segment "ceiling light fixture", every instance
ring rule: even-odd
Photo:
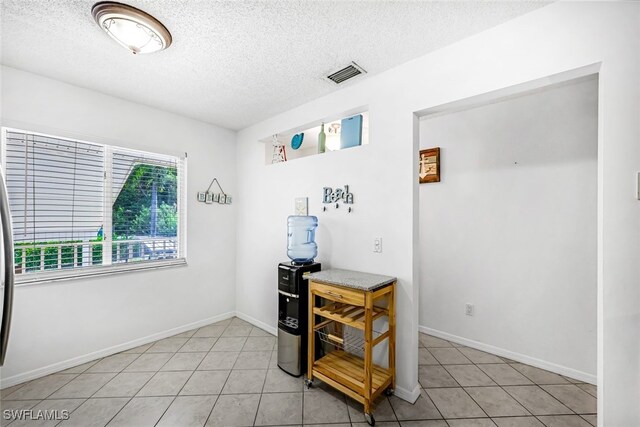
[[[172,42],[171,34],[163,24],[152,16],[143,11],[128,5],[115,2],[106,1],[97,3],[92,7],[92,14],[97,24],[111,37],[121,45],[129,50],[134,54],[149,53],[160,51],[170,46]]]

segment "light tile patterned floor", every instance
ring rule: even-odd
[[[321,384],[309,390],[304,387],[303,379],[291,377],[277,368],[276,338],[238,318],[233,318],[148,344],[1,391],[3,410],[32,409],[34,415],[39,410],[66,410],[70,412],[69,420],[9,421],[1,419],[0,425],[21,426],[161,426],[171,427],[194,426],[253,426],[330,425],[334,427],[367,426],[360,404]],[[420,333],[419,364],[419,379],[422,389],[418,401],[413,405],[395,397],[380,397],[375,412],[376,426],[451,427],[555,427],[596,425],[596,390],[594,386]]]

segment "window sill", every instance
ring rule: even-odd
[[[68,270],[60,270],[32,273],[21,274],[16,276],[15,283],[16,287],[54,282],[105,276],[140,271],[187,266],[187,262],[185,258],[180,259],[152,261],[127,264],[119,264],[104,266],[89,267],[84,269]]]

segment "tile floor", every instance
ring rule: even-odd
[[[330,424],[334,427],[366,426],[361,405],[322,384],[306,391],[302,378],[290,377],[277,368],[276,338],[238,318],[233,318],[187,332],[3,390],[1,395],[3,415],[0,424],[15,427],[28,425],[89,427],[96,426],[277,426]],[[421,395],[413,405],[395,397],[380,397],[375,410],[376,426],[483,427],[574,427],[596,425],[596,390],[594,386],[433,337],[421,333],[419,350]],[[35,415],[40,410],[69,410],[68,420],[9,421],[4,419],[5,410],[31,409]]]

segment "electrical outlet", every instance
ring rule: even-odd
[[[377,237],[375,238],[374,239],[374,245],[373,252],[376,253],[381,253],[382,251],[382,239],[381,237]]]
[[[468,316],[473,316],[474,314],[474,305],[469,303],[465,304],[465,314]]]

